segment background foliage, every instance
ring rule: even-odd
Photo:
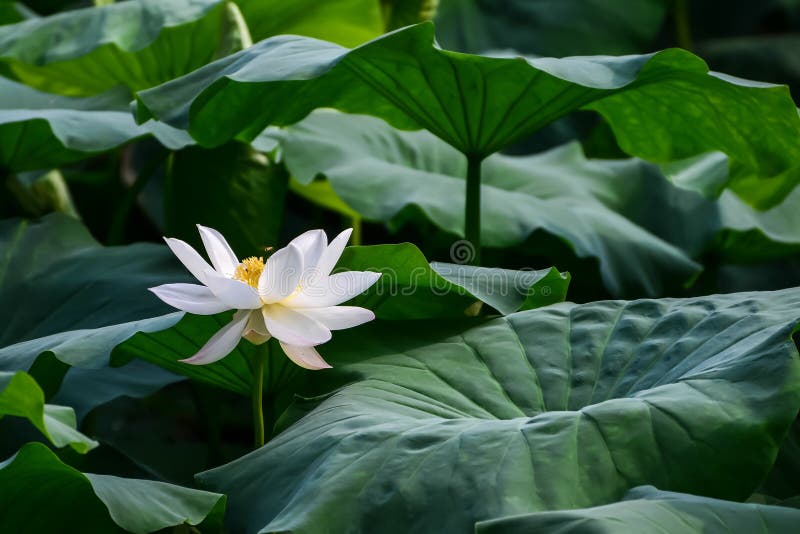
[[[799,1],[717,2],[710,0],[413,0],[128,0],[120,2],[0,1],[0,461],[0,530],[11,532],[615,532],[618,525],[635,532],[790,532],[800,521],[800,363],[792,337],[800,320],[800,124]],[[231,315],[193,316],[173,311],[146,290],[154,285],[191,280],[160,239],[172,235],[200,248],[196,223],[220,229],[241,257],[259,254],[310,228],[355,230],[338,268],[384,272],[378,284],[354,301],[376,312],[375,323],[341,334],[319,349],[335,368],[310,374],[273,351],[264,373],[268,444],[251,453],[249,411],[251,345],[243,341],[228,358],[199,368],[177,362],[195,352]],[[469,222],[475,191],[480,192],[481,225]]]

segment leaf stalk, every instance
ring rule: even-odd
[[[465,212],[465,239],[470,243],[474,250],[470,263],[474,265],[481,265],[481,238],[480,234],[481,222],[481,169],[483,156],[467,155],[467,178]]]

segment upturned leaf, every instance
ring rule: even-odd
[[[432,23],[423,23],[388,34],[353,49],[314,39],[294,36],[276,36],[163,85],[137,93],[137,118],[140,122],[153,117],[188,132],[202,145],[215,146],[234,138],[251,141],[267,126],[294,124],[316,108],[331,107],[347,112],[375,115],[402,129],[426,129],[460,151],[475,157],[486,157],[563,116],[580,109],[598,111],[610,125],[622,150],[658,164],[721,151],[729,156],[728,186],[753,205],[762,208],[778,204],[800,180],[798,139],[800,119],[786,87],[772,86],[712,73],[701,59],[679,48],[648,55],[613,57],[607,56],[527,59],[476,56],[444,51],[434,45]]]

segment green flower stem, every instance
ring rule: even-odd
[[[255,448],[259,448],[264,445],[265,439],[265,431],[263,407],[263,380],[265,363],[269,353],[269,343],[265,343],[257,346],[253,354],[251,367],[253,376],[252,379],[252,403],[253,417],[254,439]]]
[[[466,179],[467,183],[465,217],[465,238],[474,248],[474,254],[471,259],[470,263],[474,265],[480,265],[481,261],[481,243],[480,239],[481,215],[481,202],[480,198],[481,190],[481,166],[483,157],[477,156],[467,155],[468,166]]]

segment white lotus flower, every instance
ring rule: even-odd
[[[192,364],[208,364],[221,359],[232,352],[242,337],[255,344],[265,343],[271,336],[277,338],[286,355],[299,366],[314,370],[330,367],[314,347],[331,339],[331,331],[353,327],[374,319],[373,311],[353,306],[337,306],[372,286],[380,278],[380,273],[353,271],[330,274],[349,240],[352,229],[344,230],[329,244],[323,230],[311,230],[299,236],[267,259],[252,257],[239,261],[222,235],[213,229],[197,225],[211,265],[186,242],[172,238],[165,238],[166,244],[202,285],[181,283],[163,285],[149,289],[168,305],[193,314],[210,315],[233,309],[237,310],[231,322],[218,331],[194,356],[181,361]]]

